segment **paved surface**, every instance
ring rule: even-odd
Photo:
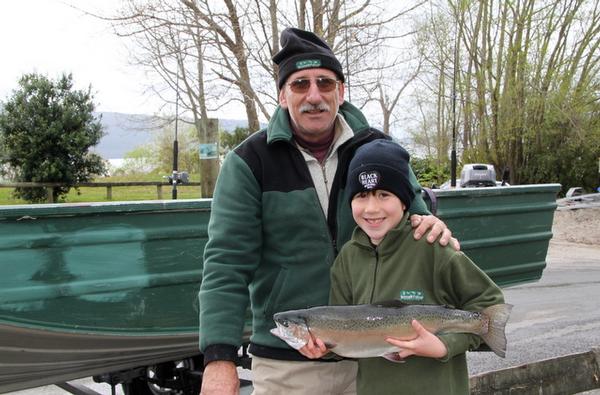
[[[536,283],[512,287],[505,289],[505,299],[514,306],[507,328],[507,356],[504,360],[491,353],[469,353],[468,357],[470,374],[478,374],[483,372],[516,366],[526,363],[564,355],[589,351],[593,347],[600,347],[600,312],[598,300],[600,293],[600,246],[590,246],[569,243],[551,242],[547,259],[548,265],[541,280]]]
[[[53,386],[47,386],[18,391],[11,392],[7,394],[14,395],[64,395],[69,393],[56,386],[52,385]],[[91,378],[87,378],[79,380],[74,380],[71,382],[83,385],[103,395],[111,395],[111,388],[109,385],[105,384],[94,383]],[[116,388],[116,394],[123,395],[120,386]]]

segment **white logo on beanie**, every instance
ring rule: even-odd
[[[359,183],[363,186],[364,189],[370,190],[375,188],[379,183],[381,179],[381,175],[378,171],[372,170],[374,171],[369,171],[361,172],[358,176]]]

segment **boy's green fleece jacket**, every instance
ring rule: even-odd
[[[449,246],[443,247],[439,243],[429,244],[425,239],[415,240],[406,214],[397,227],[389,231],[376,248],[372,246],[367,235],[357,226],[351,241],[344,245],[331,269],[332,283],[330,303],[337,305],[375,303],[398,299],[408,304],[429,304],[444,305],[468,311],[480,311],[489,306],[504,302],[503,294],[497,285],[463,253]],[[446,333],[438,336],[446,346],[448,355],[440,360],[430,358],[411,356],[403,363],[393,363],[382,357],[360,359],[357,383],[358,394],[424,394],[465,395],[469,393],[469,383],[465,351],[479,348],[482,340],[477,335],[461,333]]]

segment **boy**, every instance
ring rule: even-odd
[[[504,302],[502,293],[492,280],[461,252],[413,238],[406,210],[414,196],[408,178],[409,155],[401,146],[389,140],[375,140],[359,148],[349,166],[347,182],[353,217],[357,224],[351,240],[344,245],[332,267],[330,304],[337,305],[373,303],[397,299],[409,304],[431,304],[446,305],[463,310],[480,311],[486,307]],[[415,320],[411,323],[417,335],[411,340],[385,339],[399,348],[399,358],[406,359],[404,363],[394,363],[382,358],[367,358],[358,360],[357,394],[469,394],[468,374],[465,351],[479,348],[481,340],[478,336],[464,333],[432,334]],[[321,339],[314,339],[299,351],[309,358],[319,358],[328,352]]]

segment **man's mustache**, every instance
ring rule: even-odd
[[[324,103],[315,104],[305,103],[300,106],[299,110],[301,113],[313,111],[325,111],[329,112],[330,111],[330,107],[327,103],[323,102]]]

